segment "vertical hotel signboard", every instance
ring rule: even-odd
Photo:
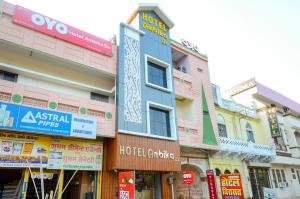
[[[17,5],[14,10],[13,21],[14,23],[25,27],[51,36],[82,47],[108,56],[112,56],[112,45],[110,42],[88,33],[61,22],[48,17],[36,12],[30,10]]]
[[[276,108],[274,107],[272,107],[268,109],[267,114],[269,124],[271,132],[271,136],[273,137],[277,137],[281,136],[281,134],[279,126],[277,117],[276,112]]]
[[[241,178],[240,174],[236,173],[232,174],[224,174],[220,175],[220,183],[221,187],[222,199],[244,199],[243,190],[242,185]]]
[[[209,193],[210,199],[217,199],[216,186],[214,172],[213,170],[206,170],[207,180]]]

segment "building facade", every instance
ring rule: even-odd
[[[258,116],[256,110],[252,108],[239,104],[231,100],[227,100],[221,97],[219,86],[213,85],[215,100],[221,150],[212,156],[211,161],[211,166],[215,171],[217,178],[222,174],[239,173],[241,177],[243,188],[244,198],[258,198],[263,197],[263,187],[271,188],[269,172],[269,168],[271,167],[271,161],[275,159],[275,150],[270,137],[264,128],[264,124]],[[220,185],[217,186],[220,197],[222,191]]]
[[[0,121],[0,198],[39,198],[45,198],[100,198],[101,192],[102,168],[104,137],[114,138],[115,134],[115,86],[117,55],[117,47],[110,42],[28,9],[0,1]]]
[[[271,161],[271,166],[269,169],[270,184],[277,198],[300,198],[299,187],[300,189],[299,180],[299,164],[300,166],[299,157],[299,122],[300,104],[288,98],[266,86],[258,82],[253,78],[238,85],[227,91],[228,95],[237,102],[242,102],[251,106],[256,109],[257,115],[263,124],[263,131],[273,143],[276,148],[276,158]]]

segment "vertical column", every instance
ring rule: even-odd
[[[59,180],[58,184],[59,182],[58,193],[58,199],[61,199],[62,198],[62,194],[64,181],[64,170],[61,170]]]
[[[21,199],[26,199],[26,195],[28,184],[29,177],[30,173],[28,168],[24,169],[26,170],[23,170],[24,175],[23,176],[23,183],[22,188]]]

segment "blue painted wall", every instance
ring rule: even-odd
[[[162,31],[162,34],[167,34],[164,36],[159,35],[143,27],[147,24],[149,26],[159,29],[159,27],[154,24],[159,24],[159,22],[164,22],[152,11],[141,11],[138,16],[139,24],[139,29],[145,33],[144,35],[139,35],[139,54],[140,58],[139,62],[140,76],[141,106],[141,122],[131,122],[125,120],[124,111],[125,100],[124,99],[126,83],[125,76],[125,60],[129,53],[124,49],[126,33],[129,30],[128,27],[121,25],[120,28],[120,39],[119,56],[118,79],[117,101],[118,107],[118,127],[119,131],[128,131],[147,134],[147,101],[151,101],[160,104],[168,106],[173,107],[176,114],[176,104],[174,90],[173,78],[173,74],[171,74],[172,78],[172,92],[167,92],[154,88],[147,86],[145,80],[145,53],[155,58],[163,61],[167,63],[172,67],[172,60],[170,42],[169,28],[165,25],[166,29],[166,32]],[[154,21],[156,21],[152,24],[147,21],[143,20],[143,13],[149,17]],[[165,38],[166,44],[161,41]],[[177,132],[174,133],[177,135]],[[161,27],[163,27],[161,23]]]

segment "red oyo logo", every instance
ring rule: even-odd
[[[194,182],[194,172],[192,171],[184,171],[183,174],[183,184],[193,184]]]

